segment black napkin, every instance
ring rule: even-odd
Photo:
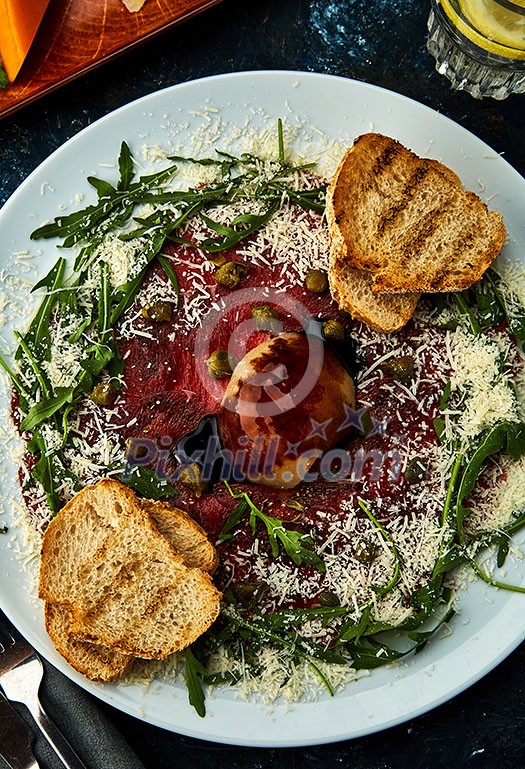
[[[58,727],[88,769],[146,769],[142,763],[103,712],[95,698],[68,679],[50,664],[43,660],[45,669],[44,679],[40,691],[40,697],[43,707]],[[41,769],[63,769],[63,765],[49,746],[24,709],[15,706],[19,713],[24,717],[37,736],[33,748]]]

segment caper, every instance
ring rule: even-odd
[[[416,484],[422,482],[426,478],[427,468],[420,458],[416,457],[408,462],[404,474],[405,480],[410,484]]]
[[[340,601],[337,595],[330,591],[323,591],[318,595],[317,600],[321,606],[334,607],[340,606]]]
[[[279,317],[276,311],[271,307],[267,305],[263,305],[252,308],[251,315],[255,322],[257,329],[271,331],[277,329]]]
[[[414,360],[411,355],[403,355],[389,359],[380,366],[384,372],[384,373],[403,384],[409,384],[414,378],[415,371]]]
[[[284,502],[284,505],[288,508],[296,511],[301,512],[305,509],[303,504],[297,500],[291,499],[289,499]]]
[[[229,377],[232,373],[232,367],[228,350],[224,349],[219,349],[214,351],[206,361],[209,373],[214,379],[223,379]]]
[[[268,584],[261,580],[254,580],[252,581],[247,581],[236,584],[233,588],[232,591],[236,599],[247,608],[253,608],[256,604],[260,596],[268,591]]]
[[[332,341],[338,341],[336,342],[344,341],[345,337],[345,331],[343,325],[338,321],[330,319],[322,323],[322,329],[325,339]]]
[[[246,276],[248,272],[247,266],[244,263],[231,261],[224,264],[215,272],[214,276],[217,283],[230,289],[235,288],[242,278]]]
[[[142,315],[146,318],[155,322],[171,321],[173,308],[171,302],[159,299],[148,303],[142,308]]]
[[[310,269],[306,275],[305,280],[305,286],[308,291],[314,293],[325,293],[328,289],[328,279],[327,275],[324,271],[316,269]]]
[[[91,392],[90,399],[96,404],[108,407],[113,404],[117,396],[117,392],[110,382],[104,382],[95,386]]]
[[[378,546],[369,540],[363,538],[359,540],[354,549],[354,556],[360,563],[369,564],[376,558],[378,550]]]
[[[214,266],[219,267],[223,266],[227,261],[226,257],[222,253],[218,253],[207,256],[207,260],[213,264]]]
[[[375,424],[373,419],[368,411],[364,411],[360,418],[361,430],[362,435],[366,436],[374,430]]]
[[[199,498],[204,490],[205,491],[208,485],[207,482],[202,479],[202,471],[200,466],[196,463],[191,463],[183,468],[179,474],[179,479],[182,484],[189,489]]]

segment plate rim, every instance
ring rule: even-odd
[[[53,152],[37,166],[10,196],[0,211],[0,226],[10,214],[12,207],[16,208],[18,195],[22,195],[47,168],[55,162],[65,148],[83,142],[86,136],[128,111],[132,111],[175,91],[196,88],[211,82],[243,79],[260,81],[266,78],[301,78],[308,80],[336,81],[349,87],[385,94],[387,98],[401,101],[426,112],[431,118],[445,121],[455,129],[459,129],[489,151],[497,155],[509,173],[515,174],[525,194],[525,180],[510,163],[485,142],[460,124],[430,107],[402,94],[376,85],[331,74],[293,70],[247,70],[245,71],[213,75],[169,86],[141,97],[119,107],[78,132]],[[434,708],[465,690],[493,669],[519,645],[525,636],[525,625],[520,634],[515,635],[490,661],[475,672],[428,703],[423,704],[400,716],[394,715],[379,724],[372,724],[353,733],[346,730],[332,733],[325,738],[303,736],[265,740],[242,736],[242,740],[210,733],[206,727],[206,720],[202,722],[204,729],[181,727],[175,724],[169,724],[149,715],[143,719],[157,726],[201,739],[229,744],[256,747],[292,747],[314,745],[356,738],[386,729],[414,718]],[[33,630],[24,622],[20,623],[10,611],[4,611],[21,630],[27,633],[37,649],[65,674],[83,688],[109,704],[136,717],[138,713],[130,706],[126,707],[117,697],[111,696],[111,688],[101,689],[100,685],[93,685],[70,668],[65,661],[42,650],[42,646],[34,641]],[[513,596],[506,604],[517,602]],[[300,710],[301,702],[293,706]],[[133,128],[128,133],[133,134]]]

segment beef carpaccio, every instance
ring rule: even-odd
[[[345,680],[338,671],[372,668],[422,647],[429,635],[452,617],[449,569],[471,561],[486,544],[497,544],[503,554],[510,534],[521,524],[518,488],[524,478],[521,391],[513,385],[522,376],[522,357],[516,341],[523,315],[514,288],[494,271],[475,289],[460,296],[423,297],[414,318],[399,333],[379,334],[339,310],[327,289],[329,242],[323,214],[324,181],[311,171],[247,157],[237,178],[217,162],[217,179],[206,178],[186,195],[168,191],[169,174],[110,225],[91,211],[77,240],[81,245],[74,300],[62,281],[63,264],[45,280],[48,296],[58,296],[42,316],[49,322],[45,333],[33,325],[26,337],[26,350],[41,353],[41,376],[14,374],[18,385],[14,412],[29,446],[20,476],[33,524],[42,531],[52,514],[82,486],[105,476],[119,477],[143,495],[166,498],[196,519],[217,545],[220,561],[214,580],[223,593],[224,611],[194,651],[207,670],[209,682],[265,681],[263,659],[291,672],[297,665],[309,664],[326,686]],[[289,395],[292,417],[277,412],[258,428],[274,433],[275,458],[298,462],[314,447],[301,481],[285,488],[249,479],[255,460],[246,435],[231,437],[236,414],[224,414],[225,394],[233,373],[249,352],[276,339],[295,338],[307,353],[282,365],[279,395]],[[43,237],[69,234],[79,224],[60,218],[35,234]],[[353,381],[355,399],[340,403],[336,381]],[[224,183],[240,177],[246,165],[250,168],[249,186]],[[323,386],[315,389],[319,365],[324,366]],[[312,380],[300,399],[294,397],[300,384]],[[138,235],[130,238],[130,220],[133,212]],[[122,151],[121,173],[124,174],[129,150]],[[273,369],[265,387],[276,388]],[[384,635],[396,628],[397,640]]]

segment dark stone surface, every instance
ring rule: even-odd
[[[160,88],[206,75],[243,70],[280,69],[308,70],[347,76],[374,83],[407,95],[447,115],[485,140],[520,172],[525,175],[525,96],[513,96],[502,102],[491,100],[477,101],[464,93],[451,91],[448,81],[437,74],[425,44],[428,3],[415,0],[226,0],[221,5],[0,122],[0,205],[4,202],[28,174],[67,139],[92,122],[117,107]],[[367,769],[491,768],[518,769],[525,766],[525,741],[523,737],[525,682],[525,647],[521,647],[488,676],[452,701],[411,722],[382,733],[344,743],[301,749],[245,749],[209,744],[165,732],[103,706],[149,769],[215,767],[272,769],[279,766]]]
[[[486,141],[519,171],[525,175],[524,129],[525,97],[515,95],[502,102],[488,100],[476,101],[466,93],[452,91],[447,80],[435,72],[433,60],[426,50],[427,3],[416,0],[253,0],[248,3],[237,0],[225,0],[222,4],[95,71],[0,122],[0,205],[4,202],[19,184],[37,165],[66,140],[90,123],[121,105],[163,87],[204,76],[241,70],[286,69],[315,71],[346,76],[377,84],[412,97],[450,117]]]

